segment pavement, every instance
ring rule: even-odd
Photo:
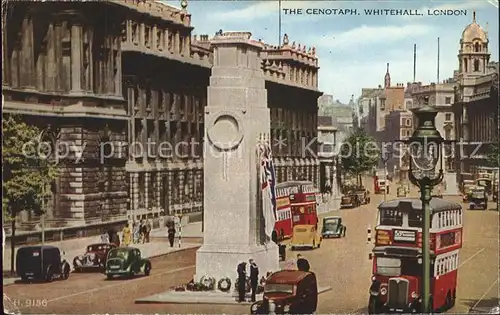
[[[198,222],[193,222],[188,224],[184,224],[181,228],[181,234],[182,238],[203,238],[202,226],[202,222],[200,221]],[[160,238],[167,238],[167,228],[163,228],[161,229],[157,229],[153,231],[152,230],[151,237]],[[177,231],[176,236],[178,236],[178,232]]]
[[[200,304],[223,305],[250,305],[254,303],[250,301],[250,294],[246,294],[246,301],[240,303],[237,299],[237,292],[227,292],[227,293],[218,291],[208,292],[193,292],[189,291],[177,292],[173,290],[170,290],[165,292],[152,295],[144,298],[140,298],[135,301],[136,304],[148,304],[152,303],[159,304]],[[326,292],[332,289],[330,286],[320,287],[318,289],[318,294]],[[262,294],[256,295],[256,300],[258,301],[263,299]]]

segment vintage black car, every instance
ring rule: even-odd
[[[471,195],[469,199],[469,209],[473,209],[480,208],[484,210],[487,210],[488,202],[486,191],[481,187],[477,187],[476,189],[471,192]]]
[[[342,223],[342,218],[337,216],[329,216],[331,217],[327,217],[323,218],[322,232],[321,233],[323,238],[326,238],[345,237],[346,233],[346,228]]]
[[[115,276],[123,276],[132,277],[135,275],[143,273],[145,276],[149,276],[152,268],[150,260],[142,257],[139,249],[131,247],[121,247],[119,248],[115,248],[109,251],[107,258],[105,273],[108,279],[111,279]]]
[[[116,245],[111,243],[95,243],[97,244],[92,244],[87,247],[85,254],[77,256],[73,259],[73,266],[75,271],[81,271],[91,269],[104,269],[106,265],[107,254],[111,249],[116,248]]]
[[[46,245],[41,246],[27,246],[18,249],[16,256],[16,273],[23,281],[40,280],[50,282],[52,282],[55,278],[65,280],[69,278],[70,270],[70,265],[66,260],[61,258],[61,253],[58,247]]]
[[[340,207],[343,208],[354,208],[360,206],[361,202],[360,201],[357,194],[353,191],[349,191],[341,197],[341,203]]]
[[[283,270],[271,274],[267,279],[264,286],[263,300],[252,304],[251,309],[251,314],[314,314],[317,308],[318,296],[318,290],[316,277],[314,273],[296,270]]]

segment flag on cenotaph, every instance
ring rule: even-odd
[[[269,144],[264,142],[259,145],[261,161],[261,165],[260,169],[261,173],[262,205],[263,214],[265,222],[265,232],[268,237],[271,238],[276,222],[276,217],[275,213],[276,209],[276,175],[274,165],[271,154],[271,148]]]

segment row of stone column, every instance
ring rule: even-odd
[[[72,94],[80,94],[84,91],[93,92],[93,73],[94,61],[92,57],[92,41],[97,40],[104,40],[105,60],[96,60],[95,65],[98,69],[99,76],[95,80],[102,86],[95,91],[99,94],[112,94],[116,96],[122,96],[121,71],[121,52],[115,42],[116,34],[106,34],[96,35],[104,38],[94,38],[92,25],[84,25],[81,14],[72,11],[70,12],[62,12],[58,15],[54,16],[54,20],[48,25],[46,34],[42,34],[45,40],[38,40],[33,29],[42,25],[34,25],[33,19],[27,15],[22,21],[19,41],[8,42],[5,36],[2,43],[4,52],[9,50],[9,45],[12,50],[12,57],[3,59],[4,84],[10,84],[15,87],[35,88],[40,91],[56,91],[68,89]],[[35,49],[39,52],[35,61]],[[66,49],[69,49],[69,53],[66,57]],[[3,34],[7,36],[7,28]],[[10,60],[9,65],[4,61]],[[63,81],[67,77],[69,82]]]
[[[473,128],[472,135],[472,141],[485,142],[493,141],[496,126],[495,121],[496,117],[492,117],[490,113],[485,112],[485,110],[477,109],[472,119],[473,120],[471,126]]]
[[[306,86],[317,87],[317,75],[318,77],[317,71],[310,69],[289,66],[288,76],[291,81],[297,83],[301,84]]]
[[[122,41],[128,43],[133,44],[151,49],[155,49],[161,51],[165,50],[174,53],[184,54],[189,56],[190,52],[190,36],[183,36],[180,31],[167,28],[163,28],[156,25],[148,25],[145,23],[139,23],[128,19],[124,25],[126,37],[122,38]]]
[[[138,172],[133,172],[129,173],[130,179],[130,210],[149,209],[155,208],[158,209],[163,209],[166,213],[170,213],[170,209],[173,205],[182,205],[193,202],[202,201],[203,191],[203,170],[199,169],[193,169],[189,170],[177,170],[164,172],[160,171],[144,172],[143,180],[144,184],[139,183],[140,177]],[[141,196],[144,196],[144,202],[142,207],[141,200]],[[141,186],[144,187],[144,192],[139,191]],[[167,186],[167,189],[163,189],[164,182]],[[152,181],[152,173],[154,176],[154,184]],[[162,181],[165,176],[167,181]],[[165,190],[168,196],[164,196]],[[169,209],[165,209],[167,206]]]

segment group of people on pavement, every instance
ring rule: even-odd
[[[123,235],[123,245],[128,247],[131,243],[135,244],[146,243],[150,243],[150,235],[152,228],[152,226],[149,220],[144,221],[142,220],[138,223],[134,221],[132,224],[132,229],[128,223],[125,226],[122,231]]]
[[[247,266],[247,262],[242,262],[237,266],[238,282],[238,302],[244,302],[246,293]],[[250,271],[251,297],[251,302],[256,302],[256,293],[258,285],[259,273],[259,269],[254,259],[249,259]],[[285,268],[287,270],[296,270],[308,272],[310,271],[310,266],[309,261],[300,254],[298,254],[296,261],[293,259],[288,262]]]

